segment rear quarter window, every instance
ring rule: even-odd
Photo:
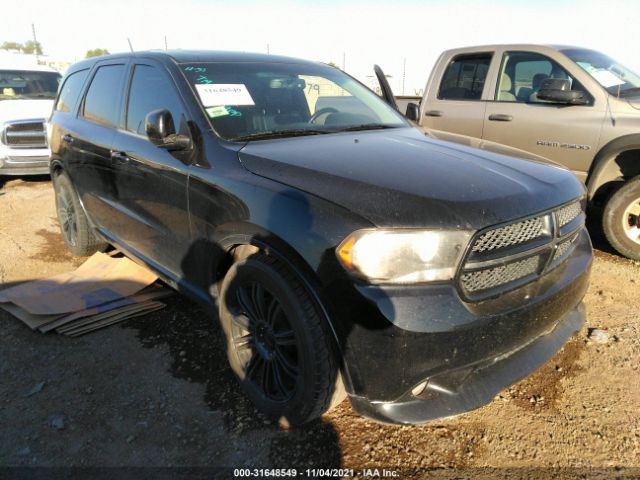
[[[76,104],[81,92],[82,87],[88,74],[88,69],[85,69],[72,73],[65,79],[60,91],[55,107],[55,111],[70,112]]]

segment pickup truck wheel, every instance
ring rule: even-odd
[[[627,182],[610,197],[605,207],[603,217],[603,229],[608,240],[614,249],[624,256],[636,260],[640,260],[640,176]]]
[[[102,251],[107,248],[107,244],[98,239],[92,229],[81,206],[72,184],[68,176],[63,172],[54,176],[53,181],[57,215],[63,239],[69,251],[76,256],[88,256],[98,251]]]
[[[257,408],[270,417],[291,425],[299,425],[318,417],[327,410],[335,399],[334,394],[338,372],[332,349],[332,340],[312,298],[297,277],[279,261],[262,253],[257,253],[235,263],[226,274],[220,291],[219,315],[227,340],[227,352],[230,364],[242,386]]]

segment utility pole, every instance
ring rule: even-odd
[[[36,36],[35,26],[33,22],[32,25],[32,33],[36,58],[37,63],[39,63],[38,44]]]
[[[342,70],[345,71],[346,63],[346,54],[344,51],[343,53]]]
[[[405,93],[405,86],[406,68],[406,56],[403,60],[403,67],[402,86],[402,94],[404,97]]]
[[[129,37],[127,37],[127,41],[129,45],[130,51],[132,52],[134,51],[132,45],[132,44]]]
[[[268,42],[266,46],[267,47],[266,50],[267,54],[270,54],[270,46]]]
[[[164,41],[165,51],[169,50],[168,49],[167,38],[166,34],[164,37]]]

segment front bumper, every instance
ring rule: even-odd
[[[581,304],[564,316],[551,332],[541,336],[522,348],[510,354],[488,362],[482,362],[476,365],[448,372],[429,379],[426,388],[417,395],[409,394],[394,402],[371,402],[362,397],[350,397],[353,409],[361,414],[381,422],[413,424],[461,414],[480,407],[490,402],[498,392],[525,377],[548,361],[584,324],[586,316],[584,304]]]
[[[12,151],[0,150],[0,175],[49,175],[49,150],[45,149],[34,149],[32,152],[25,149],[17,152]]]
[[[575,242],[575,248],[563,263],[533,282],[487,300],[468,302],[462,299],[454,285],[392,286],[359,285],[348,279],[334,280],[323,293],[324,298],[340,299],[331,303],[331,315],[341,351],[343,378],[354,409],[364,415],[385,422],[415,423],[457,414],[478,407],[491,400],[496,393],[536,369],[553,355],[584,322],[584,310],[579,306],[587,290],[592,259],[591,243],[587,231],[583,228]]]

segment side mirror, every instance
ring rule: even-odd
[[[168,110],[160,109],[148,113],[145,118],[145,131],[151,143],[161,148],[167,149],[169,151],[183,150],[189,147],[191,142],[188,136],[176,134],[174,122],[171,114]]]
[[[570,82],[566,79],[545,79],[542,83],[537,95],[538,99],[557,103],[575,105],[583,105],[588,103],[588,99],[584,92],[571,90]]]
[[[410,121],[418,122],[420,118],[420,108],[418,104],[411,102],[407,104],[406,111],[405,115],[407,119],[412,120]]]

